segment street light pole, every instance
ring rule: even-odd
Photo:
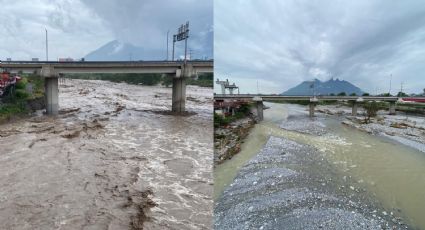
[[[46,28],[45,31],[45,36],[46,50],[46,61],[48,61],[48,32]]]
[[[174,52],[175,49],[176,35],[173,35],[173,42],[172,57],[172,61],[174,61],[174,54],[175,50]]]
[[[166,59],[168,62],[169,58],[169,39],[168,41],[169,37],[169,29],[167,32],[167,40],[166,38],[167,42],[167,55]]]

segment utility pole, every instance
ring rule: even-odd
[[[402,95],[403,92],[403,82],[401,82],[401,86],[400,91]]]
[[[392,73],[390,76],[390,82],[389,95],[391,95],[391,89],[392,77]]]
[[[168,41],[169,37],[169,29],[167,32],[167,40],[166,38],[167,44],[167,55],[166,59],[168,62],[169,58],[169,39]]]
[[[189,23],[187,20],[186,25],[184,28],[185,28],[185,32],[184,30],[186,36],[185,37],[185,64],[187,61],[187,42],[189,35]]]
[[[175,46],[176,39],[176,35],[173,35],[173,42],[172,57],[172,61],[174,61]]]
[[[48,33],[46,27],[45,30],[45,36],[46,50],[46,61],[48,61]]]
[[[192,56],[194,52],[193,51],[192,49],[189,49],[189,59],[192,60]]]

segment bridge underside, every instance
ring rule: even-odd
[[[225,100],[230,100],[234,103],[239,102],[254,102],[256,107],[258,120],[263,120],[263,101],[310,101],[308,108],[310,118],[314,118],[315,108],[319,100],[328,101],[332,101],[343,100],[352,102],[352,116],[358,116],[358,104],[369,101],[384,101],[389,102],[389,115],[396,115],[396,101],[399,99],[396,97],[384,97],[368,96],[364,97],[354,96],[323,96],[319,97],[305,96],[289,96],[267,95],[215,95],[213,99],[220,101],[225,104]]]
[[[59,90],[58,77],[45,77],[45,97],[46,111],[47,115],[58,115],[59,109]],[[172,94],[172,112],[177,113],[181,113],[185,112],[186,96],[186,78],[182,77],[178,78],[174,77],[173,79]]]
[[[147,61],[125,62],[37,62],[16,61],[12,62],[0,62],[0,68],[7,71],[12,72],[35,73],[40,75],[45,78],[45,91],[46,113],[49,115],[57,115],[59,110],[59,105],[58,92],[59,94],[58,81],[59,75],[65,73],[156,73],[167,74],[173,77],[172,98],[172,112],[180,113],[185,111],[186,97],[186,78],[194,76],[198,73],[213,72],[213,61],[190,61],[184,62],[178,61],[174,62],[164,61]]]

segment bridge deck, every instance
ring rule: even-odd
[[[177,69],[181,69],[184,64],[184,61],[88,61],[66,62],[61,62],[51,61],[47,62],[25,61],[10,61],[4,62],[4,61],[0,63],[0,68],[6,69],[12,72],[34,72],[39,70],[45,66],[53,67],[57,73],[175,73]],[[188,61],[187,64],[194,68],[198,72],[213,72],[213,60],[207,61]]]
[[[293,96],[273,95],[251,94],[237,94],[231,95],[215,94],[213,99],[218,100],[232,99],[239,100],[253,100],[255,96],[260,98],[264,101],[284,101],[309,100],[313,98],[313,96]],[[391,97],[369,96],[316,96],[317,99],[322,101],[327,100],[327,101],[340,100],[345,100],[354,101],[361,98],[365,101],[392,101],[394,102],[398,100],[398,97]]]

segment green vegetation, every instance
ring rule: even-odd
[[[2,122],[9,119],[15,115],[18,114],[22,114],[27,112],[26,105],[25,101],[21,100],[19,100],[14,103],[9,103],[1,105],[0,106],[0,122]]]
[[[408,95],[406,93],[402,92],[398,92],[397,97],[408,97]]]
[[[204,74],[199,74],[197,79],[188,79],[187,84],[190,85],[197,85],[201,87],[213,87],[213,73],[202,73]]]
[[[341,92],[336,95],[338,96],[346,96],[346,93],[345,92]]]
[[[352,93],[348,96],[357,96],[357,94],[356,93]]]
[[[13,87],[9,87],[1,99],[0,108],[0,123],[11,118],[14,116],[25,114],[29,112],[27,108],[27,101],[44,96],[44,80],[40,77],[35,75],[29,74],[25,74],[21,75],[22,79]],[[27,88],[32,88],[32,92],[27,92]]]
[[[363,107],[365,108],[366,112],[365,122],[368,123],[370,122],[370,118],[372,117],[376,117],[377,113],[378,109],[379,111],[379,106],[377,102],[373,101],[369,102],[364,103]]]
[[[164,74],[142,74],[132,73],[114,74],[95,73],[91,74],[67,74],[63,77],[77,79],[100,80],[104,80],[114,82],[125,82],[129,84],[138,84],[151,86],[161,84],[167,87],[172,86],[172,77]],[[197,79],[190,78],[185,82],[189,85],[197,85],[203,87],[213,87],[213,73],[206,73],[204,74],[199,74]]]
[[[289,104],[294,104],[305,105],[309,105],[310,103],[310,101],[308,100],[282,100],[278,101],[269,101],[274,103]],[[334,100],[320,100],[317,102],[315,102],[317,106],[318,105],[329,105],[338,103],[338,101]]]
[[[131,84],[154,85],[156,85],[160,83],[162,79],[163,78],[161,74],[144,74],[128,73],[116,74],[94,73],[89,73],[85,74],[67,74],[63,77],[75,79],[99,80],[104,80],[114,82],[125,82]]]
[[[250,112],[250,109],[251,105],[249,104],[243,104],[235,113],[235,115],[231,116],[225,116],[214,113],[214,127],[226,126],[227,125],[236,120],[249,116]]]
[[[393,96],[389,93],[384,93],[379,96],[388,97],[389,97]]]
[[[370,94],[368,93],[363,93],[362,96],[370,96]]]

